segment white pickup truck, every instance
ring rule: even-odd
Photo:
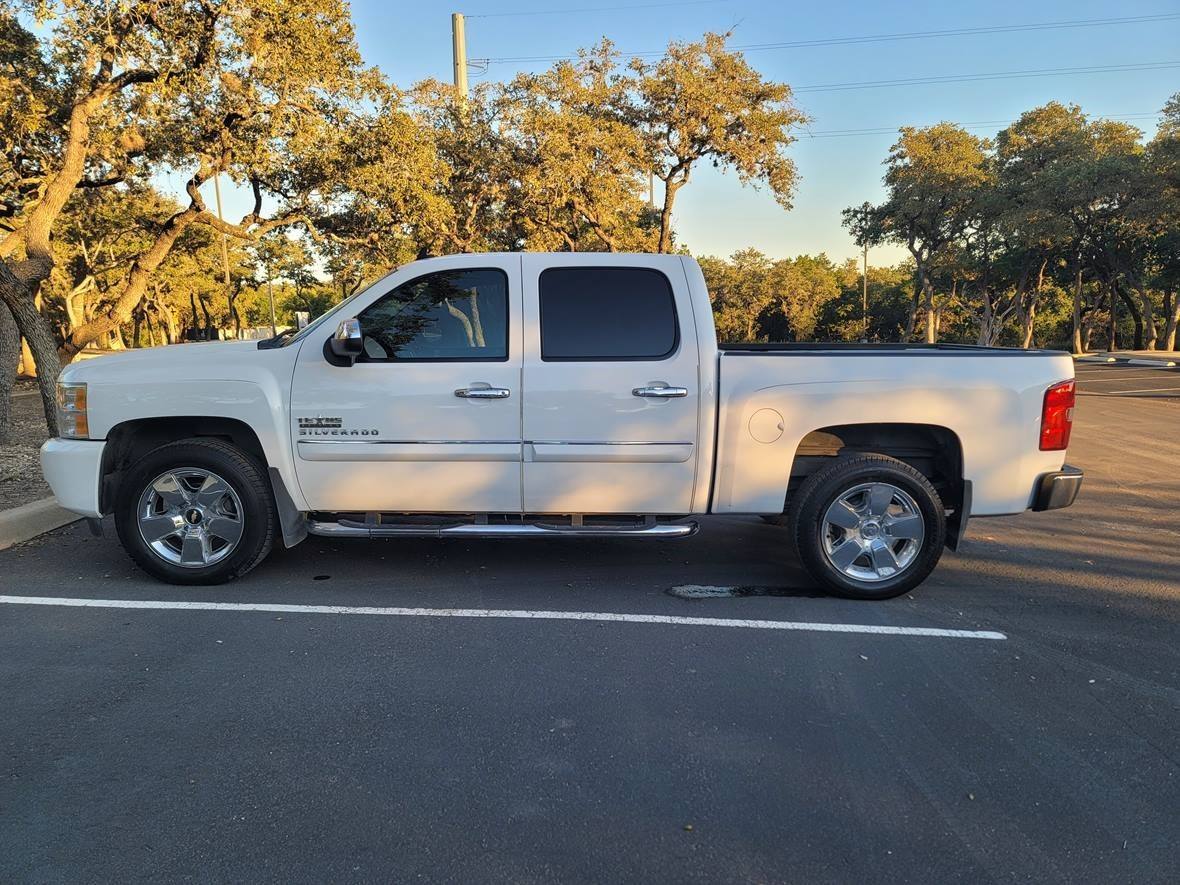
[[[1082,472],[1064,464],[1074,399],[1072,359],[1062,353],[959,346],[881,345],[717,345],[705,279],[693,259],[677,255],[563,254],[460,254],[408,264],[344,302],[296,334],[258,342],[196,344],[112,355],[67,367],[58,386],[61,434],[41,449],[44,474],[62,505],[95,521],[110,513],[125,549],[144,570],[168,582],[213,584],[243,575],[266,557],[277,537],[289,548],[310,533],[330,537],[679,537],[694,533],[693,514],[756,514],[785,524],[806,570],[829,591],[876,600],[906,592],[932,572],[944,545],[956,547],[970,517],[1067,507],[1078,493]]]

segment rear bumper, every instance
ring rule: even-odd
[[[1084,474],[1080,468],[1065,464],[1060,471],[1042,475],[1039,479],[1034,493],[1032,510],[1038,512],[1067,507],[1073,503],[1081,486]]]
[[[78,440],[54,438],[43,444],[40,451],[42,471],[60,505],[64,508],[90,518],[101,518],[100,503],[100,488],[102,472],[102,459],[106,441],[99,440]]]

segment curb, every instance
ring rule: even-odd
[[[1128,361],[1129,365],[1133,365],[1158,368],[1172,368],[1177,366],[1176,360],[1164,359],[1133,358]]]
[[[80,515],[66,510],[58,505],[56,498],[52,496],[0,512],[0,551],[31,539],[52,530],[83,519]]]
[[[1117,362],[1118,360],[1114,356],[1074,355],[1073,359],[1078,362],[1088,362],[1108,364]]]

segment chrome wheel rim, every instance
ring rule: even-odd
[[[885,482],[872,482],[858,485],[842,493],[828,508],[824,515],[822,529],[822,541],[824,553],[830,564],[844,576],[860,582],[876,583],[894,578],[912,566],[921,550],[924,537],[924,519],[914,498],[901,488]]]
[[[244,527],[244,511],[239,496],[226,480],[211,471],[195,467],[179,467],[160,474],[142,492],[137,510],[140,535],[149,548],[164,561],[183,568],[202,568],[216,564],[232,554],[240,542]]]

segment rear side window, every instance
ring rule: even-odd
[[[507,359],[508,281],[503,271],[496,269],[474,269],[437,272],[416,278],[401,285],[363,311],[358,317],[363,335],[363,362],[423,361],[503,361]]]
[[[669,356],[677,349],[679,332],[672,287],[665,275],[652,269],[617,267],[549,268],[541,273],[539,285],[542,359],[547,361],[576,360],[659,360]]]

